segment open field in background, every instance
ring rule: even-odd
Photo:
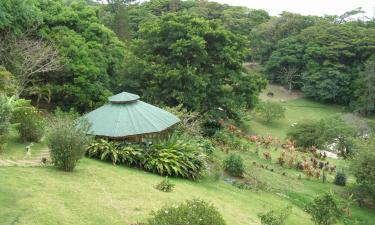
[[[261,99],[265,101],[275,101],[280,103],[286,108],[285,115],[285,119],[278,120],[268,124],[261,120],[255,117],[250,121],[248,126],[249,130],[253,133],[264,135],[268,135],[268,134],[282,138],[286,137],[287,130],[291,124],[299,122],[305,120],[318,120],[325,117],[335,114],[340,113],[349,113],[345,107],[336,105],[322,104],[306,98],[304,98],[302,94],[298,92],[294,92],[290,95],[288,91],[282,87],[275,85],[269,85],[266,90],[261,93]],[[269,92],[274,92],[274,97],[268,97],[267,94]]]

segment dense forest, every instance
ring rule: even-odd
[[[299,89],[307,96],[318,101],[341,104],[360,114],[366,115],[375,113],[375,18],[359,19],[355,15],[362,13],[360,8],[338,16],[307,16],[286,12],[278,16],[271,16],[266,11],[232,6],[201,0],[153,0],[141,3],[131,0],[109,0],[105,2],[70,0],[27,0],[23,1],[3,0],[0,4],[0,88],[8,94],[30,99],[41,107],[52,108],[59,106],[66,110],[72,108],[80,112],[85,112],[107,101],[107,96],[124,90],[138,94],[150,102],[172,106],[181,105],[190,110],[215,114],[224,112],[231,117],[237,117],[240,108],[252,108],[257,102],[258,93],[266,86],[267,81],[283,85],[290,90]]]

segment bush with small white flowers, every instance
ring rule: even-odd
[[[148,220],[148,225],[192,225],[190,224],[199,225],[224,225],[226,224],[220,213],[218,211],[213,205],[201,200],[197,199],[192,199],[194,200],[189,200],[179,205],[173,206],[166,206],[152,213],[152,218]]]

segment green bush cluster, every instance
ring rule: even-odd
[[[319,147],[321,144],[322,124],[317,121],[308,120],[306,121],[300,122],[288,130],[287,136],[296,141],[297,146],[303,147],[307,148],[313,146]]]
[[[265,102],[261,102],[255,107],[255,111],[257,115],[263,119],[266,123],[270,123],[275,120],[279,120],[280,119],[285,118],[285,107],[284,107],[280,104],[276,102],[267,101]]]
[[[51,121],[51,126],[48,131],[47,140],[50,151],[51,158],[53,163],[57,168],[68,172],[73,171],[78,161],[83,157],[90,139],[87,135],[89,127],[84,121],[80,121],[74,120],[71,116],[67,115],[59,115]]]
[[[246,151],[250,149],[251,149],[252,145],[251,144],[247,139],[241,138],[237,136],[233,133],[228,132],[224,130],[217,131],[213,138],[218,142],[224,145],[225,145],[226,148],[229,148],[229,150],[233,149],[237,150]]]
[[[6,97],[2,95],[0,95],[0,151],[3,149],[6,143],[7,136],[9,132],[10,128],[10,121],[12,112],[11,107]]]
[[[370,139],[366,140],[360,140],[356,142],[355,147],[355,153],[354,157],[351,162],[351,170],[355,177],[359,187],[362,194],[368,193],[372,195],[373,199],[375,199],[375,153],[374,149],[375,143],[375,136],[373,135]]]
[[[337,171],[337,172],[334,179],[334,184],[342,186],[345,186],[347,181],[347,177],[345,172],[343,171]]]
[[[168,181],[168,177],[165,178],[165,179],[155,186],[155,188],[161,191],[166,192],[171,192],[174,188],[175,184],[173,184],[169,179]]]
[[[155,144],[147,147],[141,147],[140,145],[124,143],[113,143],[102,139],[92,143],[88,148],[88,155],[91,157],[95,157],[103,160],[112,161],[114,164],[119,163],[139,167],[164,176],[170,176],[181,177],[191,179],[196,179],[200,177],[206,167],[206,156],[199,147],[179,141],[173,140],[163,142],[159,144]]]
[[[265,213],[262,213],[258,214],[258,216],[261,220],[261,224],[264,225],[285,225],[286,220],[289,216],[290,215],[292,210],[291,206],[289,206],[285,208],[277,211],[273,210],[271,210]]]
[[[202,200],[195,199],[193,200],[189,200],[177,206],[166,206],[162,208],[157,211],[152,213],[152,218],[149,219],[147,225],[186,225],[190,224],[199,225],[225,225],[226,223],[221,215],[216,208],[212,205]]]
[[[44,135],[45,123],[43,117],[40,112],[36,107],[32,106],[30,100],[20,99],[14,102],[14,111],[12,117],[12,122],[18,124],[17,129],[19,133],[22,140],[30,142],[39,142]]]
[[[322,195],[315,197],[314,200],[305,206],[305,210],[312,216],[312,219],[316,225],[327,225],[336,224],[337,221],[343,218],[343,212],[341,208],[337,199],[336,198],[333,193],[328,192]]]
[[[245,171],[245,168],[243,160],[240,155],[234,154],[230,154],[223,162],[223,166],[225,171],[229,173],[230,175],[238,177],[242,177]]]

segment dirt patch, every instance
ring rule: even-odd
[[[303,97],[303,93],[299,91],[292,91],[290,94],[289,91],[282,86],[273,84],[269,84],[266,88],[260,95],[260,99],[267,101],[273,101],[284,102],[296,99]]]

